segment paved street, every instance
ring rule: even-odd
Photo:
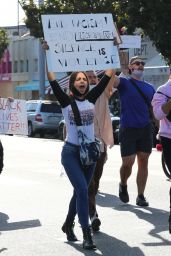
[[[108,160],[105,166],[103,176],[101,180],[100,189],[97,199],[98,212],[102,222],[101,231],[93,237],[99,250],[93,252],[82,250],[82,235],[80,226],[77,220],[75,230],[79,241],[76,243],[68,243],[64,234],[61,230],[61,226],[65,218],[72,189],[60,163],[60,153],[63,142],[53,139],[47,139],[31,138],[16,136],[8,136],[0,135],[5,151],[5,167],[0,179],[0,255],[5,256],[78,256],[83,255],[87,256],[92,255],[96,256],[100,255],[107,256],[159,256],[161,255],[170,256],[171,249],[171,235],[168,231],[169,199],[169,190],[171,183],[167,180],[162,171],[160,162],[161,154],[154,149],[150,159],[149,170],[149,177],[145,196],[147,197],[150,203],[150,207],[146,208],[141,208],[136,206],[135,201],[137,195],[136,186],[136,166],[134,166],[133,173],[129,180],[128,187],[130,198],[130,203],[125,205],[118,198],[119,168],[121,163],[119,149],[118,145],[108,151]]]

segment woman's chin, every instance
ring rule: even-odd
[[[84,94],[86,90],[79,90],[79,92],[83,95]]]

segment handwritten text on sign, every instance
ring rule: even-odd
[[[119,68],[120,66],[118,51],[117,47],[113,44],[116,33],[114,27],[112,16],[111,14],[71,14],[69,15],[42,15],[42,20],[45,38],[48,43],[50,50],[48,51],[47,58],[48,63],[49,71],[56,71],[60,72],[84,70],[84,71],[93,69],[97,70],[101,70],[111,68]]]
[[[26,105],[24,100],[15,100],[11,101],[7,99],[3,98],[0,98],[0,133],[7,134],[17,134],[26,135],[28,134],[27,119],[26,109]]]

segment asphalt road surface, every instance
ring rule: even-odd
[[[149,164],[149,176],[145,196],[149,199],[150,206],[146,208],[137,207],[135,203],[137,194],[136,181],[136,163],[134,167],[132,175],[129,180],[128,185],[130,200],[129,204],[123,204],[118,197],[119,169],[121,162],[119,149],[118,145],[108,150],[108,157],[101,180],[99,192],[97,196],[97,208],[102,223],[100,232],[94,235],[94,239],[98,248],[95,252],[82,250],[82,235],[80,226],[76,218],[75,232],[80,241],[73,243],[68,243],[64,233],[62,233],[61,228],[67,212],[69,200],[72,193],[72,188],[67,178],[60,162],[60,155],[63,142],[53,139],[30,138],[19,136],[9,136],[1,135],[1,140],[4,146],[5,154],[5,166],[3,172],[0,177],[0,255],[5,256],[75,256],[85,255],[86,256],[92,255],[96,256],[100,255],[109,256],[171,256],[171,235],[168,231],[169,199],[169,189],[171,184],[164,175],[161,166],[161,153],[153,149]]]

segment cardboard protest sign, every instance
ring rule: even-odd
[[[121,36],[118,29],[116,22],[114,22],[114,28],[116,40],[116,45],[122,44],[122,41]]]
[[[137,35],[121,35],[121,38],[122,42],[119,46],[119,48],[141,48],[141,36]]]
[[[26,101],[17,99],[12,101],[8,99],[2,98],[0,98],[0,133],[3,134],[14,134],[27,135],[28,133],[27,117],[26,110]]]
[[[118,48],[114,44],[114,38],[117,36],[113,21],[112,14],[68,14],[64,15],[42,15],[42,21],[45,39],[49,45],[49,49],[47,52],[47,57],[48,67],[49,71],[58,72],[76,71],[99,70],[104,70],[110,68],[120,68],[120,63],[119,59]]]

